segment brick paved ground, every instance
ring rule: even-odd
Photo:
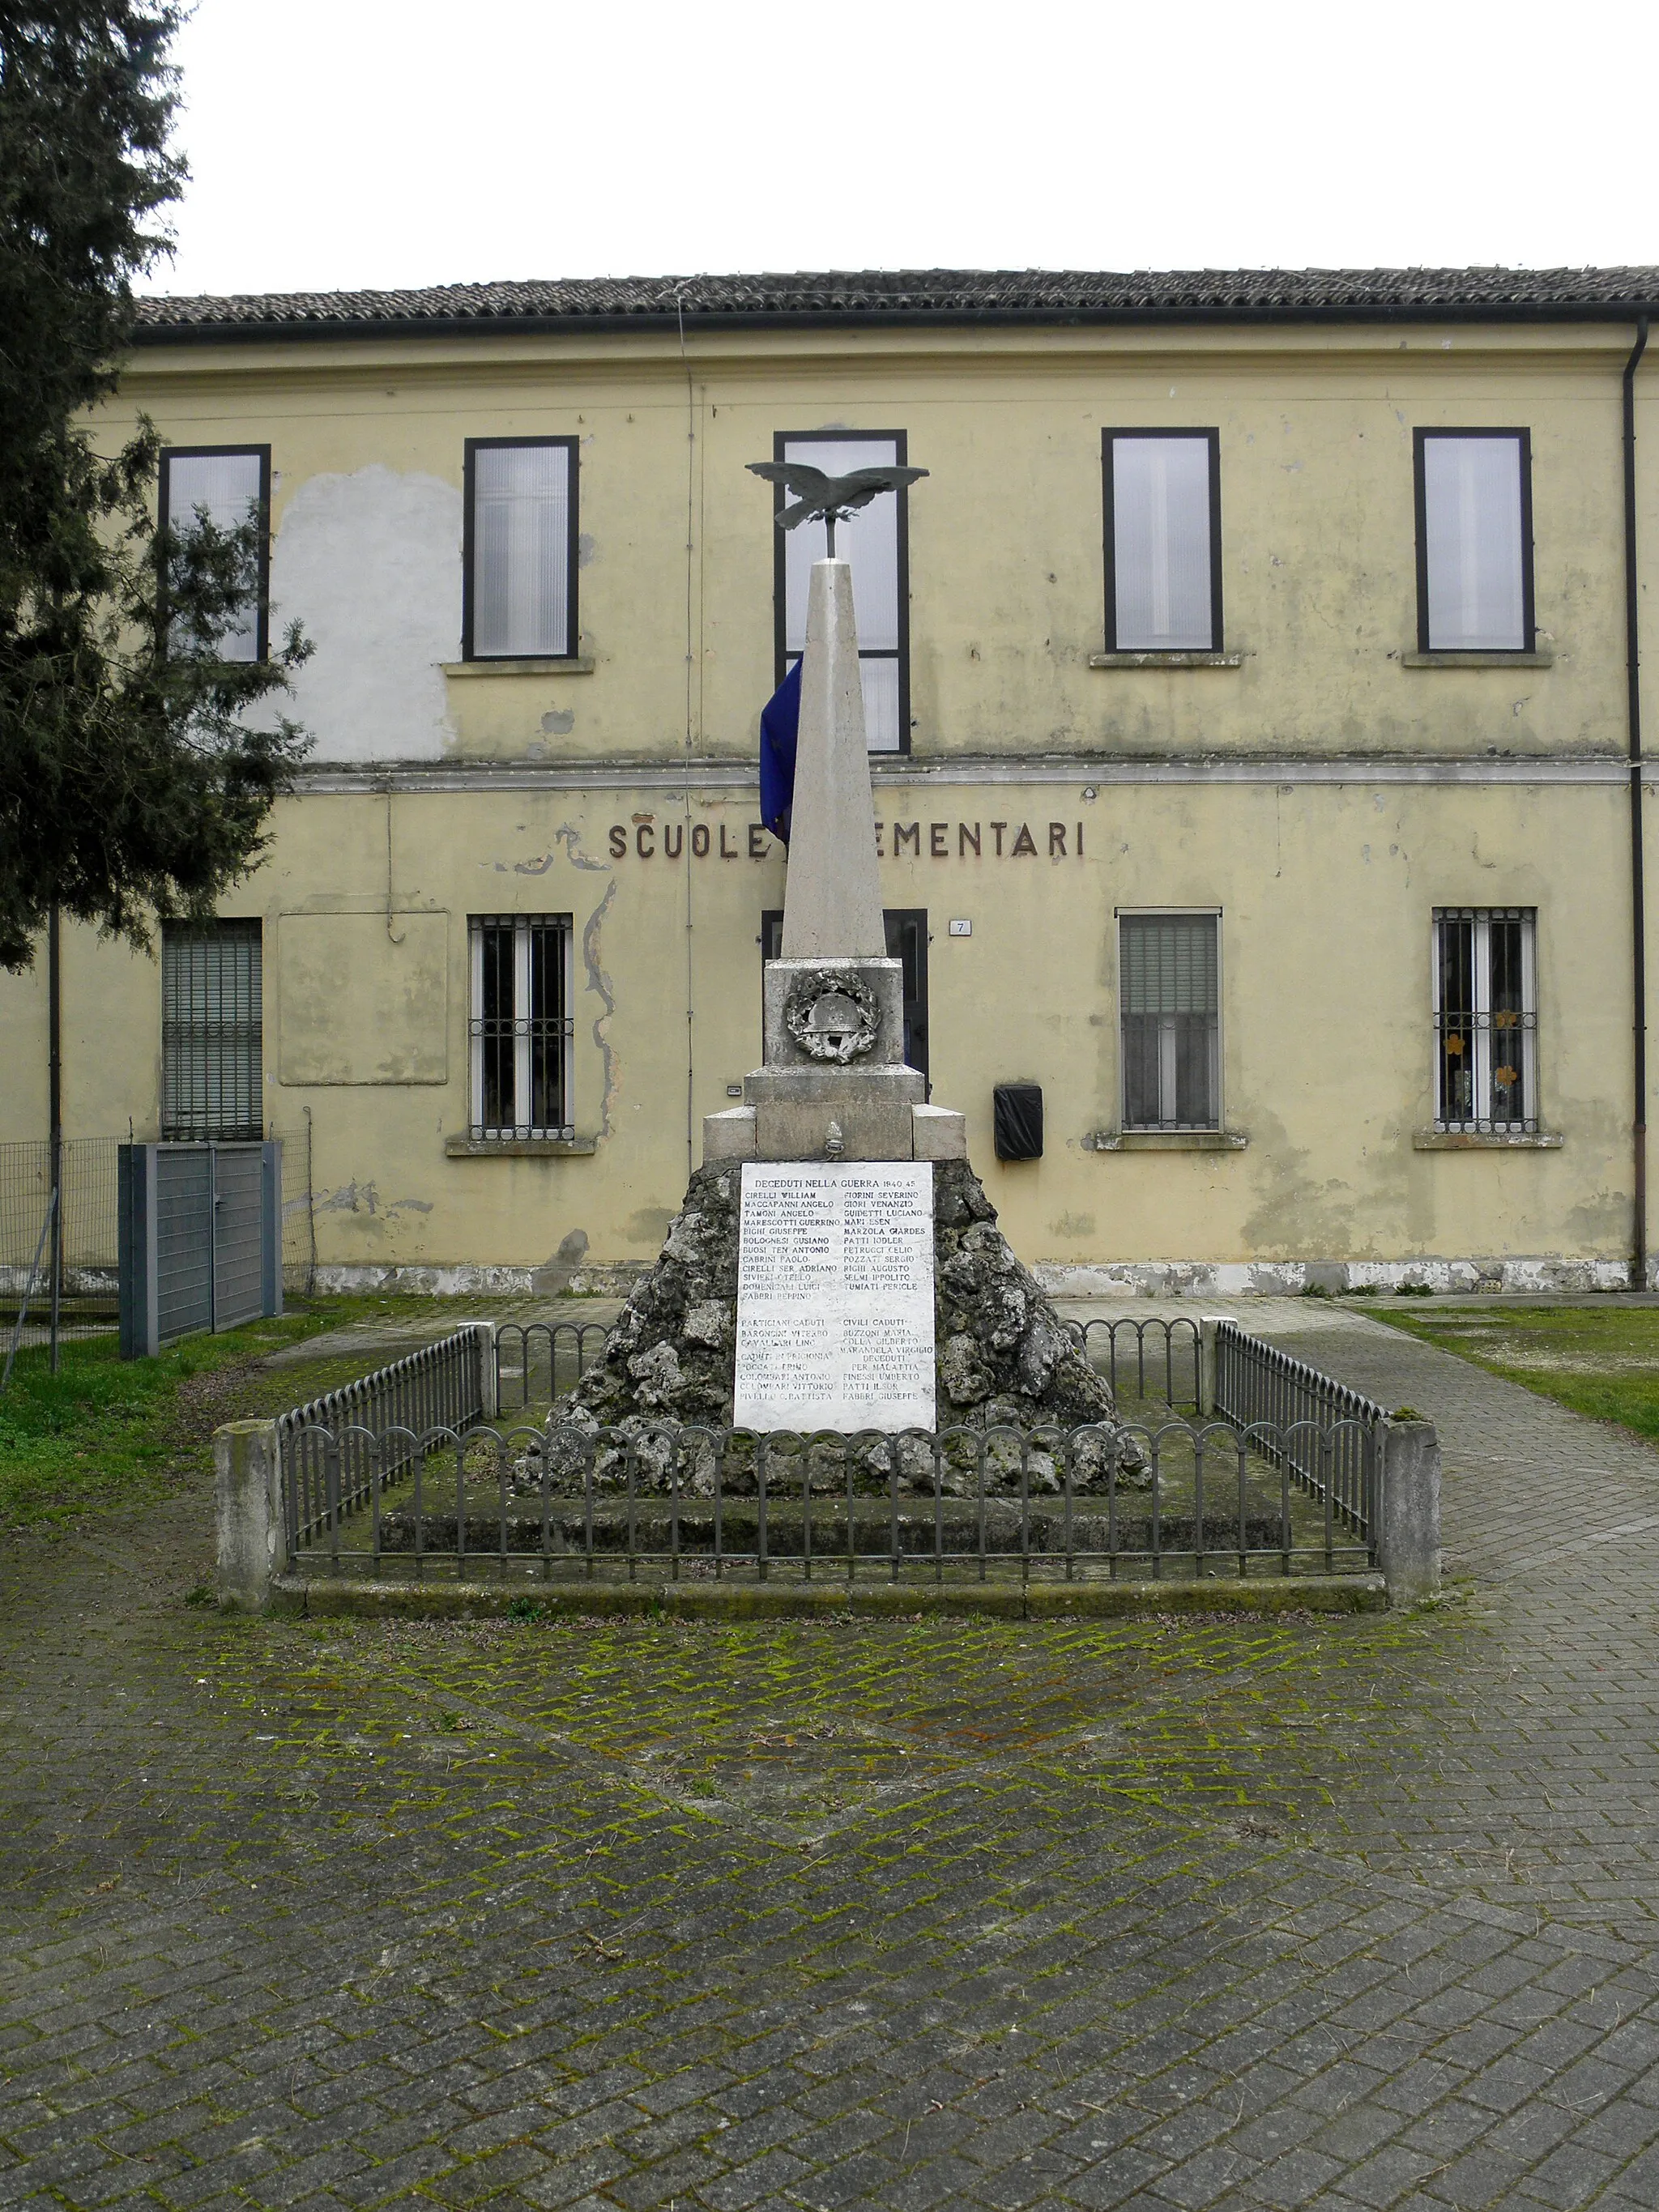
[[[84,1538],[0,1551],[0,2199],[27,2206],[549,2207],[945,2206],[1644,2208],[1659,2203],[1659,1929],[1655,1920],[1659,1455],[1352,1315],[1275,1315],[1280,1341],[1386,1400],[1431,1412],[1447,1440],[1447,1529],[1461,1595],[1428,1613],[1337,1622],[458,1628],[228,1622],[185,1600],[206,1567],[205,1498],[182,1498],[146,1528],[110,1519]]]

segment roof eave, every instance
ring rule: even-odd
[[[1001,326],[1212,326],[1229,325],[1629,323],[1644,315],[1659,315],[1659,300],[1627,301],[1524,302],[1496,304],[1409,302],[1194,307],[759,310],[687,312],[684,316],[652,312],[591,315],[580,313],[341,319],[311,318],[216,322],[145,323],[135,329],[131,343],[139,348],[510,336],[664,334],[800,330]]]

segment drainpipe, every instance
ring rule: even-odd
[[[64,1226],[62,1093],[62,1006],[60,910],[55,899],[48,911],[48,988],[49,1162],[51,1188],[50,1320],[50,1364],[52,1374],[59,1372],[59,1338],[64,1253]]]
[[[1628,762],[1632,914],[1633,1115],[1634,1181],[1632,1289],[1646,1291],[1648,1267],[1647,1193],[1645,921],[1640,696],[1635,431],[1635,375],[1648,343],[1649,323],[1646,314],[1638,318],[1636,341],[1623,371],[1622,406]]]

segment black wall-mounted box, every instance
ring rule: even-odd
[[[1041,1085],[1027,1083],[997,1085],[994,1090],[995,1156],[1006,1162],[1042,1158],[1043,1152],[1043,1103]]]

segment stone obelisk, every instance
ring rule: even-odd
[[[763,987],[763,1065],[746,1076],[743,1106],[704,1118],[704,1160],[939,1160],[967,1157],[964,1116],[926,1104],[926,1079],[904,1061],[902,963],[886,954],[850,564],[831,557],[814,562],[811,574],[781,958],[766,963]]]

